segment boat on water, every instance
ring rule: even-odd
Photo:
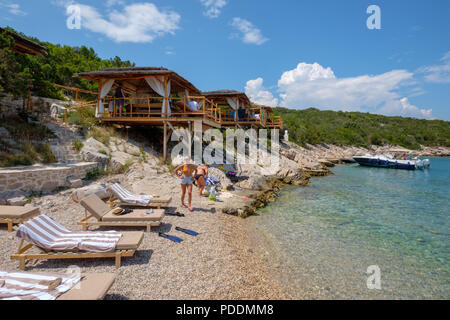
[[[388,154],[380,154],[372,155],[368,154],[361,156],[354,156],[353,158],[359,165],[366,166],[386,168],[399,169],[411,170],[422,169],[427,169],[430,165],[430,159],[420,159],[416,157],[409,159],[395,159],[392,155]]]

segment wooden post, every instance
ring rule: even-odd
[[[78,100],[78,90],[76,90],[75,93],[75,102],[79,101]]]
[[[167,117],[168,105],[167,88],[167,76],[164,76],[164,101],[163,99],[165,107],[164,114],[165,112],[165,117]]]
[[[163,145],[163,161],[166,162],[167,156],[167,123],[168,122],[164,121],[164,126]]]

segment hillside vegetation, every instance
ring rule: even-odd
[[[48,52],[48,56],[40,56],[22,55],[14,53],[11,49],[14,42],[13,38],[5,33],[0,32],[0,91],[14,94],[16,96],[26,97],[27,89],[30,85],[33,95],[44,97],[59,99],[63,98],[61,89],[57,88],[53,84],[57,84],[75,87],[97,92],[97,84],[74,76],[76,73],[83,72],[93,71],[106,68],[135,66],[129,61],[123,61],[118,57],[107,59],[101,59],[93,49],[85,46],[76,47],[56,45],[51,43],[39,41],[38,39],[29,37],[10,28],[5,29],[16,33],[46,47]]]
[[[450,122],[439,120],[428,120],[398,117],[391,117],[367,113],[334,111],[321,111],[313,108],[302,110],[285,109],[279,107],[275,109],[276,114],[282,116],[285,128],[289,131],[290,139],[300,145],[324,143],[343,145],[365,146],[390,144],[397,145],[412,149],[420,149],[420,145],[429,146],[441,146],[450,147]]]

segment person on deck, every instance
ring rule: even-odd
[[[191,204],[192,196],[192,189],[193,179],[197,172],[197,166],[190,163],[190,158],[186,157],[183,164],[180,165],[175,168],[174,172],[177,177],[181,179],[181,188],[182,192],[181,197],[181,207],[190,209],[188,211],[194,211]],[[186,190],[188,194],[188,206],[186,206],[184,202]]]
[[[119,112],[119,116],[123,115],[122,114],[122,110],[124,106],[124,102],[125,102],[123,98],[125,97],[121,82],[118,82],[118,85],[116,89],[115,90],[114,99],[115,97],[115,110]]]
[[[195,177],[199,191],[199,195],[201,198],[204,189],[206,186],[206,181],[208,177],[208,171],[209,165],[207,164],[205,164],[198,167],[197,166],[197,171]]]

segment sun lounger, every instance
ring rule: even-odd
[[[96,231],[76,232],[71,231],[45,215],[41,215],[19,226],[16,234],[21,240],[18,251],[11,256],[12,259],[19,260],[19,268],[24,271],[26,261],[30,259],[46,260],[53,259],[71,259],[94,258],[115,258],[116,269],[120,267],[122,257],[132,257],[141,243],[143,238],[143,232],[126,232],[120,233],[113,231],[100,232]],[[40,251],[36,253],[28,251],[34,247]]]
[[[165,210],[161,209],[152,209],[152,213],[147,214],[148,209],[134,209],[133,212],[123,215],[115,215],[110,207],[106,204],[96,195],[94,194],[82,199],[80,203],[85,209],[85,217],[78,222],[82,227],[85,232],[89,226],[104,226],[123,227],[138,226],[146,227],[147,232],[149,232],[152,226],[159,226],[165,215]]]
[[[115,281],[115,274],[107,273],[81,275],[66,273],[41,273],[19,272],[10,272],[0,271],[0,300],[97,300],[102,300]]]
[[[0,208],[0,224],[8,224],[8,232],[13,232],[13,224],[19,224],[23,223],[32,218],[40,214],[39,208],[34,207],[12,206],[5,206],[1,205]]]
[[[122,187],[119,183],[115,183],[108,187],[108,188],[120,201],[119,205],[124,206],[134,206],[153,207],[157,207],[159,210],[161,206],[167,206],[171,200],[171,196],[162,197],[154,195],[141,195],[135,194]]]

